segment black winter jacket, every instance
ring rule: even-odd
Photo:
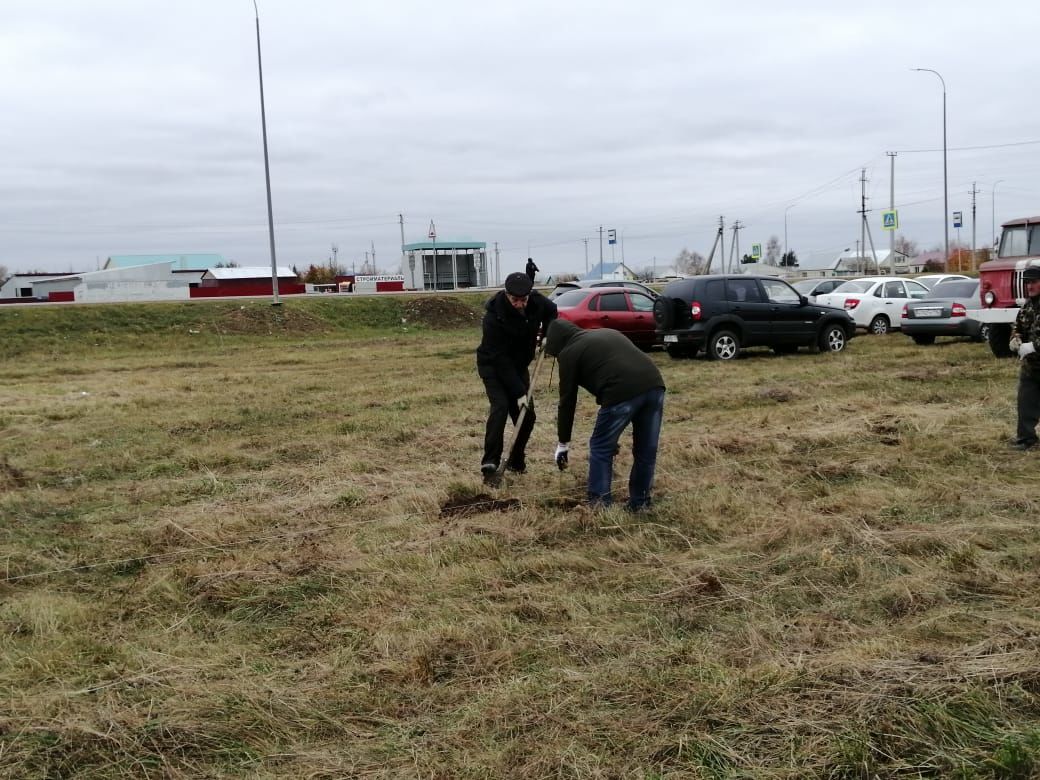
[[[534,357],[538,332],[547,329],[549,323],[557,317],[557,305],[538,292],[532,290],[523,313],[515,309],[509,302],[504,291],[500,291],[486,304],[482,327],[482,340],[476,351],[478,373],[481,378],[497,378],[515,399],[529,392],[524,378],[526,369]]]

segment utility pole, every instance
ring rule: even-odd
[[[401,260],[402,274],[404,270],[405,258],[405,244],[404,231],[403,214],[399,214],[399,221],[401,241]],[[414,267],[415,263],[413,254],[409,261],[409,283],[412,289],[417,289],[414,277]]]
[[[496,241],[494,245],[495,258],[496,280],[496,286],[501,283],[500,270],[500,259],[498,242]]]
[[[971,256],[972,269],[975,270],[976,266],[976,196],[979,191],[976,187],[977,182],[973,182],[972,189],[972,252]]]
[[[371,249],[372,265],[373,273],[377,273],[376,258],[376,251],[374,245],[374,240],[371,241]]]
[[[737,219],[732,226],[733,233],[729,255],[728,272],[733,273],[740,264],[738,231],[744,226]],[[733,262],[736,256],[736,263]]]
[[[332,256],[332,260],[334,273],[338,273],[338,264],[337,260],[338,256],[338,247],[335,243],[331,245]]]
[[[895,212],[894,190],[895,160],[897,152],[885,152],[890,158],[890,211]],[[890,253],[889,258],[892,271],[895,274],[895,235],[896,231],[894,229],[890,231]]]
[[[582,240],[584,241],[585,259],[585,274],[588,275],[588,242],[589,240],[587,236]]]
[[[866,204],[865,183],[866,185],[865,169],[861,169],[861,210],[860,212],[862,216],[861,223],[861,237],[860,246],[863,247],[865,254],[866,239],[865,241],[866,219]]]
[[[602,271],[603,255],[603,227],[601,224],[598,229],[599,235],[599,258],[600,268]]]
[[[713,245],[705,265],[704,273],[706,274],[710,272],[712,262],[716,249],[721,247],[722,256],[722,261],[723,270],[725,270],[725,253],[723,244],[724,240],[724,217],[720,216],[719,221],[719,225]]]

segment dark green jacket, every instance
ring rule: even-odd
[[[567,320],[558,319],[549,324],[545,344],[546,354],[557,358],[559,365],[559,399],[557,429],[560,442],[570,442],[579,386],[594,395],[599,406],[611,406],[631,399],[653,389],[665,387],[662,376],[655,363],[626,337],[617,331],[610,329],[583,330]]]

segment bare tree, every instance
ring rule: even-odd
[[[9,277],[8,269],[4,265],[0,265],[0,285],[6,282]]]
[[[772,266],[777,266],[780,262],[782,251],[779,239],[775,234],[768,239],[765,250],[765,263]]]
[[[702,255],[697,252],[684,248],[675,259],[674,264],[677,271],[681,273],[692,275],[697,275],[703,273],[706,265],[706,260]]]
[[[894,244],[895,251],[908,257],[915,257],[918,253],[918,246],[916,242],[900,234],[896,236]]]

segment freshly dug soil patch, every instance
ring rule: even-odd
[[[291,308],[273,306],[268,303],[247,303],[224,314],[216,325],[217,329],[223,333],[251,335],[282,333],[308,333],[325,332],[327,328],[324,322],[310,314]]]
[[[405,304],[403,313],[407,323],[421,325],[437,329],[449,329],[479,324],[482,316],[475,310],[458,300],[445,297],[421,297],[409,301]]]
[[[492,512],[504,512],[518,507],[520,503],[518,499],[494,499],[486,493],[480,493],[469,497],[458,497],[451,499],[443,504],[440,511],[440,517],[462,517],[473,514]]]

